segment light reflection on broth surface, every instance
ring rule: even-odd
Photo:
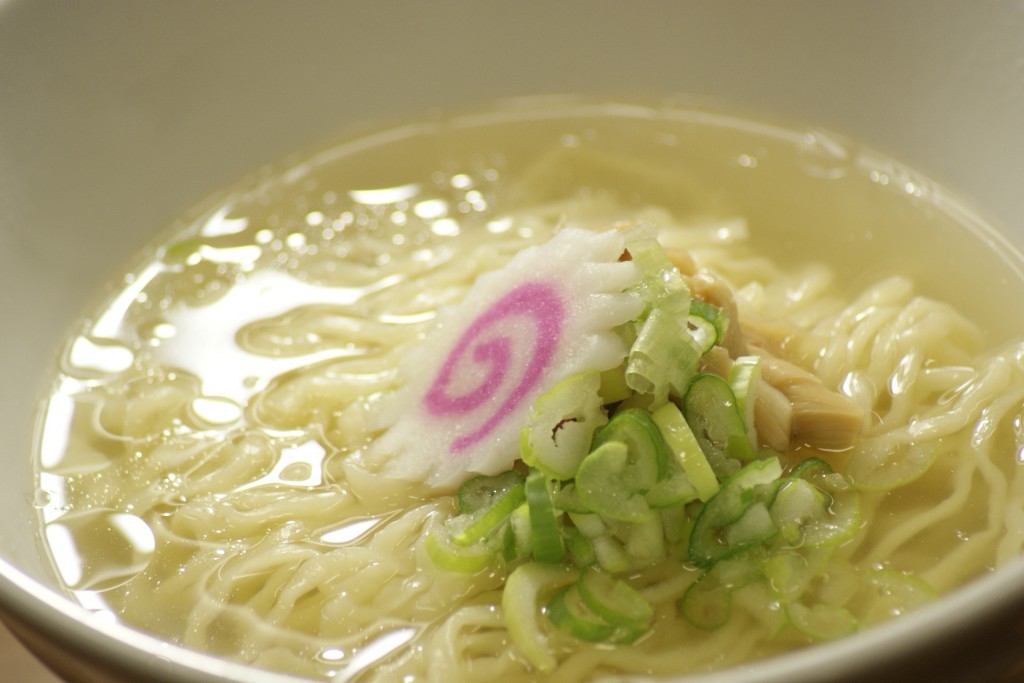
[[[358,471],[358,452],[378,431],[377,400],[399,385],[398,361],[429,330],[438,308],[458,302],[476,274],[496,269],[522,248],[543,242],[564,222],[596,229],[642,220],[660,228],[664,244],[687,248],[730,280],[748,306],[765,299],[744,274],[763,271],[759,259],[775,262],[781,290],[801,320],[892,275],[908,277],[918,294],[950,303],[969,317],[990,349],[1019,336],[1022,298],[998,295],[1021,287],[1020,260],[970,212],[932,183],[871,151],[819,130],[797,131],[704,112],[615,105],[565,106],[460,117],[406,128],[339,146],[231,191],[213,210],[155,241],[110,299],[83,321],[57,375],[39,440],[39,498],[44,536],[61,578],[89,609],[114,612],[125,622],[187,646],[309,676],[393,680],[430,680],[431,640],[460,632],[443,613],[488,607],[465,627],[502,654],[468,673],[528,681],[531,675],[495,620],[499,570],[469,578],[445,575],[425,565],[414,543],[429,520],[453,511],[449,497],[420,500],[415,492]],[[878,517],[879,542],[865,541],[848,558],[874,570],[921,571],[965,539],[991,535],[982,498],[955,506],[946,479],[966,466],[944,455],[913,489],[900,495],[866,494],[865,509]],[[806,638],[762,636],[728,655],[714,649],[725,636],[699,632],[660,612],[657,626],[667,634],[637,644],[658,653],[683,636],[694,643],[680,658],[679,670],[704,670],[801,646]],[[1010,495],[1024,495],[1015,455],[1022,447],[1019,407],[984,415],[975,439],[996,432],[1007,461],[981,470],[981,479],[1007,478]],[[931,382],[955,404],[976,362],[964,357],[960,376],[954,363],[926,365],[914,381]],[[1020,550],[993,539],[992,548],[932,583],[946,591]],[[931,507],[948,521],[921,528],[923,543],[898,539],[893,519]],[[580,645],[596,662],[588,675],[634,670],[664,673],[663,662],[632,664]],[[864,624],[898,613],[914,600],[865,606]],[[846,373],[839,384],[850,396],[868,391],[862,374]],[[907,389],[894,372],[883,408],[888,410]],[[362,558],[329,552],[361,548]]]

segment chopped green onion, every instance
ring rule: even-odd
[[[698,498],[698,491],[676,458],[672,458],[665,477],[657,482],[645,495],[645,499],[652,508],[663,508],[692,501]]]
[[[609,535],[610,531],[600,515],[592,513],[577,513],[569,512],[569,517],[575,528],[585,536],[592,539],[601,536]]]
[[[463,530],[454,536],[453,540],[457,545],[468,546],[483,540],[493,532],[497,531],[510,515],[525,499],[524,487],[521,485],[511,491],[496,505],[490,509],[473,516],[473,521]]]
[[[686,330],[693,339],[697,347],[700,351],[702,355],[711,350],[719,340],[717,331],[712,322],[700,316],[695,315],[691,315],[687,317],[686,326]]]
[[[557,509],[567,512],[579,513],[583,514],[593,512],[590,508],[580,497],[574,482],[567,482],[553,488],[552,495],[553,504]]]
[[[613,369],[605,371],[600,374],[600,395],[603,403],[606,405],[620,402],[627,399],[632,395],[632,391],[625,381],[625,365]]]
[[[654,308],[642,324],[635,341],[629,352],[625,375],[626,384],[637,393],[651,395],[653,407],[663,405],[670,394],[682,396],[697,370],[702,351],[692,336],[686,333],[685,324],[672,313],[660,308]]]
[[[719,482],[695,436],[679,409],[673,403],[668,403],[652,413],[652,418],[662,434],[668,446],[674,451],[681,466],[695,489],[700,500],[707,501],[719,490]]]
[[[784,541],[791,546],[797,547],[803,544],[804,530],[827,516],[829,499],[827,495],[816,487],[803,479],[788,479],[782,486],[772,507],[772,515]]]
[[[633,565],[631,559],[621,543],[616,538],[609,536],[599,536],[592,539],[597,564],[603,569],[613,574],[620,574],[631,569]]]
[[[765,575],[774,594],[786,601],[794,601],[801,597],[814,577],[814,571],[803,556],[790,552],[777,552],[765,562]]]
[[[661,515],[654,514],[648,520],[630,525],[628,535],[625,539],[625,550],[635,565],[647,566],[665,558],[667,553],[663,524]]]
[[[648,310],[658,306],[679,320],[689,313],[691,302],[689,288],[685,280],[673,264],[656,238],[644,238],[627,242],[626,247],[632,261],[640,271],[641,279],[638,289],[641,296],[648,305]]]
[[[730,549],[730,553],[738,549],[746,549],[765,542],[773,537],[778,533],[778,529],[767,506],[764,501],[758,500],[749,506],[737,520],[726,527],[722,531],[722,538],[724,542]]]
[[[718,561],[694,582],[679,601],[679,610],[686,620],[696,627],[705,630],[715,630],[727,622],[730,615],[734,592],[751,584],[763,574],[766,552],[756,548]]]
[[[551,564],[563,562],[565,555],[564,543],[552,504],[549,480],[545,474],[539,471],[533,471],[527,477],[525,487],[526,500],[529,508],[529,516],[533,557],[537,562]]]
[[[525,478],[513,469],[496,475],[480,475],[466,481],[459,489],[457,495],[457,506],[460,514],[467,514],[490,508],[512,489],[523,484]]]
[[[465,484],[459,491],[459,507],[463,507],[463,498],[468,499],[467,505],[475,508],[470,515],[472,522],[452,538],[456,544],[466,546],[480,541],[496,530],[525,499],[525,489],[522,476],[512,471],[493,477],[476,477]],[[482,504],[486,507],[475,507]],[[464,491],[468,485],[470,490]]]
[[[715,343],[722,341],[725,337],[728,326],[729,320],[722,309],[718,307],[698,299],[693,299],[690,304],[689,315],[690,313],[690,319],[699,318],[705,321],[711,325],[713,329],[715,338]]]
[[[587,607],[609,624],[636,629],[646,629],[650,624],[654,615],[654,608],[639,592],[623,581],[598,570],[589,569],[584,571],[578,583],[580,596]]]
[[[825,461],[816,457],[804,459],[790,470],[789,476],[793,478],[800,478],[812,481],[819,476],[833,473],[832,467]]]
[[[549,620],[560,630],[577,639],[589,642],[602,642],[611,639],[616,631],[615,625],[610,624],[592,611],[582,600],[578,582],[562,590],[548,603],[546,612]]]
[[[756,449],[758,445],[756,433],[755,411],[757,391],[761,376],[760,356],[747,355],[736,358],[729,370],[728,382],[736,400],[737,411],[741,417],[752,448]]]
[[[611,519],[627,522],[640,522],[649,519],[653,513],[642,495],[656,483],[658,476],[658,463],[651,452],[632,453],[624,442],[610,441],[600,445],[581,462],[575,481],[578,494],[591,510]]]
[[[724,585],[709,571],[705,573],[690,586],[679,602],[680,612],[689,623],[697,628],[704,630],[714,630],[722,626],[728,621],[731,611],[731,589]]]
[[[543,631],[540,620],[540,603],[544,596],[576,580],[577,572],[562,565],[545,565],[534,563],[526,563],[516,568],[508,577],[502,595],[502,608],[510,636],[521,654],[540,672],[550,672],[558,664],[549,647],[548,639]]]
[[[686,544],[692,529],[692,520],[684,505],[674,505],[661,509],[662,524],[666,540],[671,544]]]
[[[527,503],[522,503],[510,515],[505,531],[503,542],[503,557],[509,563],[529,557],[532,553],[532,533],[530,523],[529,507]]]
[[[543,471],[552,478],[562,480],[572,479],[582,459],[589,453],[594,432],[607,422],[600,393],[601,378],[598,372],[586,372],[569,378],[561,382],[537,399],[527,423],[520,432],[520,454],[525,463]]]
[[[856,491],[830,491],[831,501],[827,508],[829,514],[812,526],[804,527],[804,544],[808,547],[819,547],[836,545],[846,542],[855,536],[861,525],[860,498]]]
[[[799,473],[812,479],[793,477],[785,479],[771,508],[772,516],[780,530],[783,540],[791,546],[820,547],[839,544],[854,537],[860,525],[860,501],[859,496],[841,474],[831,473],[815,462],[798,469]]]
[[[762,547],[755,547],[740,553],[734,554],[717,562],[712,570],[716,577],[724,584],[734,589],[746,586],[764,574],[764,566],[771,553]]]
[[[739,412],[735,395],[725,379],[710,373],[703,373],[694,377],[687,390],[684,400],[683,413],[708,460],[719,477],[729,476],[733,468],[730,459],[734,458],[741,461],[749,461],[755,458],[743,419]]]
[[[453,542],[447,529],[442,524],[434,524],[427,533],[424,543],[427,554],[436,566],[445,570],[459,573],[474,574],[487,568],[495,558],[495,551],[483,544],[477,544],[469,546],[458,545]]]
[[[688,554],[690,561],[701,567],[708,567],[723,558],[748,548],[769,538],[775,528],[765,505],[775,497],[782,468],[775,458],[751,462],[724,482],[717,494],[705,503],[698,515],[690,539]]]
[[[641,281],[637,289],[646,304],[644,313],[638,321],[637,336],[630,349],[626,365],[625,378],[627,385],[636,392],[652,396],[655,407],[665,402],[670,391],[679,396],[696,370],[702,351],[686,331],[685,321],[690,312],[691,302],[689,287],[655,238],[644,238],[628,242],[626,247],[641,276]]]
[[[597,561],[592,540],[577,530],[578,529],[567,529],[566,544],[568,553],[573,563],[577,566],[582,567],[586,567],[591,565]]]
[[[649,412],[634,407],[618,412],[611,421],[596,433],[593,444],[594,449],[609,441],[617,441],[626,444],[630,452],[631,460],[653,461],[656,465],[658,479],[663,478],[666,472],[669,458],[668,449],[663,437]]]

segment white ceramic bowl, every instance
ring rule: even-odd
[[[0,480],[0,603],[6,622],[64,677],[76,681],[277,681],[285,679],[186,651],[117,626],[101,623],[63,596],[37,541],[30,456],[37,405],[61,340],[96,288],[155,232],[196,201],[261,165],[355,127],[422,115],[425,111],[515,96],[566,93],[649,99],[682,92],[751,113],[822,125],[891,154],[971,199],[1019,246],[1024,240],[1024,4],[1006,0],[981,3],[864,3],[816,0],[763,3],[587,0],[492,2],[389,0],[355,3],[177,0],[173,2],[0,0],[0,364],[0,447],[5,471]],[[1019,563],[969,585],[933,606],[855,637],[700,680],[739,681],[1010,680],[1024,631],[1024,564]]]

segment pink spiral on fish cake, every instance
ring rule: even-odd
[[[565,317],[565,308],[556,286],[542,282],[533,282],[520,285],[503,296],[474,320],[451,349],[437,376],[424,396],[423,403],[428,412],[434,416],[451,418],[470,414],[501,393],[509,380],[516,381],[502,401],[480,426],[457,436],[450,444],[450,454],[457,454],[484,439],[510,414],[515,411],[542,379],[545,371],[553,361],[559,346]],[[522,368],[513,367],[513,343],[520,341],[519,337],[499,336],[487,337],[491,329],[512,319],[525,319],[532,324],[532,347]],[[475,363],[486,368],[481,378],[468,390],[452,395],[453,378],[460,364]]]

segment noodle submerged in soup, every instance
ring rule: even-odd
[[[903,613],[1019,555],[1023,543],[1024,347],[1014,338],[1023,303],[997,294],[1021,286],[1020,264],[1010,248],[940,189],[882,156],[817,131],[798,131],[690,110],[611,105],[548,105],[421,124],[331,148],[294,167],[253,180],[156,243],[70,341],[43,422],[38,456],[43,536],[62,580],[84,606],[185,646],[268,668],[328,680],[535,680],[541,669],[554,680],[588,680],[616,672],[662,675],[721,668],[848,633]],[[456,310],[480,275],[500,270],[527,248],[545,244],[565,227],[653,233],[694,289],[699,281],[749,345],[804,373],[852,411],[853,434],[833,442],[828,433],[771,444],[783,489],[762,502],[774,515],[803,492],[834,512],[856,497],[835,542],[812,541],[809,518],[758,543],[728,545],[742,531],[729,524],[713,531],[728,550],[702,556],[689,537],[711,494],[668,503],[656,515],[656,534],[613,523],[596,532],[566,498],[556,499],[559,523],[572,530],[564,566],[597,565],[650,607],[641,633],[602,630],[575,603],[550,601],[556,579],[537,600],[526,641],[502,593],[515,567],[550,567],[505,548],[474,567],[443,566],[430,535],[460,515],[455,495],[406,477],[382,476],[388,465],[373,445],[395,420],[387,401],[406,384],[400,367],[430,335],[441,310]],[[648,398],[621,397],[601,407],[604,414],[651,407]],[[705,354],[702,369],[714,373],[714,359]]]

